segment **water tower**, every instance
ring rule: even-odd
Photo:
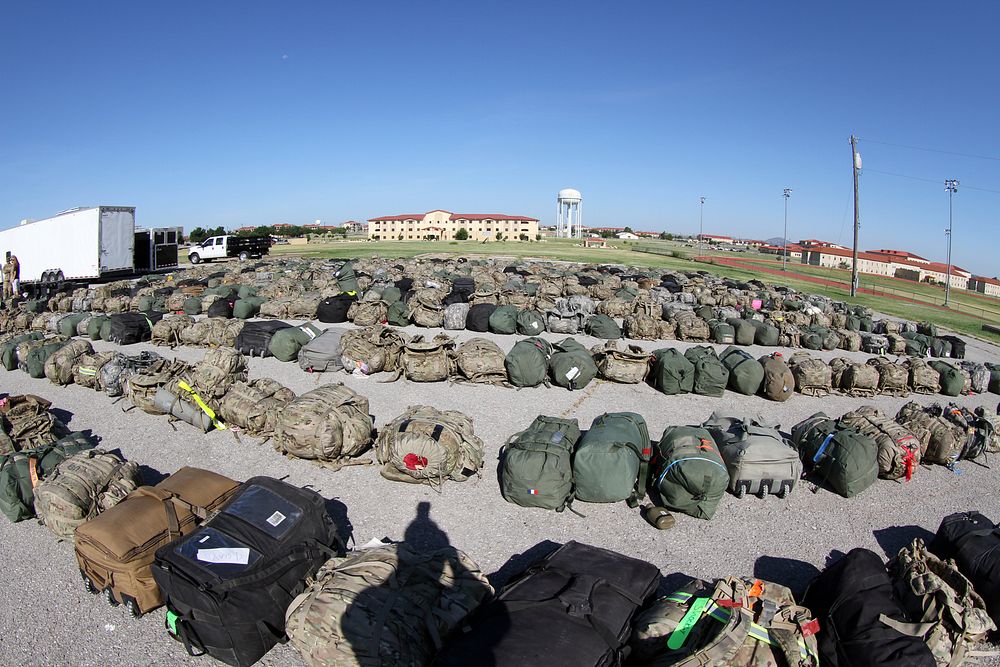
[[[556,237],[582,238],[582,196],[579,191],[571,188],[567,188],[559,191],[557,198],[557,224]]]

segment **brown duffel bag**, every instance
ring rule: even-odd
[[[157,549],[195,529],[211,512],[226,501],[239,486],[238,482],[210,471],[191,467],[184,467],[155,486],[141,486],[118,504],[77,528],[75,535],[75,553],[87,589],[93,593],[103,593],[111,604],[124,603],[131,614],[137,617],[163,604],[161,593],[151,574],[151,567]]]

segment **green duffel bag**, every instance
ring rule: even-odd
[[[110,335],[111,331],[111,327],[112,321],[110,317],[101,322],[99,333],[100,339],[105,341],[109,340]]]
[[[713,306],[708,305],[703,305],[698,307],[694,310],[695,314],[699,316],[702,319],[708,321],[713,319],[715,315]]]
[[[549,372],[554,384],[571,390],[584,388],[598,375],[598,369],[592,355],[588,349],[572,338],[566,338],[553,345],[553,351],[549,361]]]
[[[739,318],[728,318],[725,322],[734,328],[734,342],[738,345],[745,346],[754,344],[756,333],[756,329],[750,321]]]
[[[296,360],[301,347],[321,334],[323,331],[310,322],[299,325],[275,331],[270,340],[268,348],[272,356],[281,361],[287,362]]]
[[[246,299],[252,297],[257,297],[257,290],[253,286],[247,285],[239,285],[237,289],[237,300]]]
[[[711,340],[715,343],[720,344],[733,345],[736,341],[736,334],[735,327],[725,322],[717,321],[710,322]]]
[[[516,387],[534,387],[547,382],[549,360],[553,351],[553,346],[547,340],[536,337],[532,337],[517,342],[506,356],[504,363],[509,382]]]
[[[389,303],[386,312],[386,319],[389,326],[399,327],[410,326],[411,322],[408,312],[408,306],[402,300],[397,300]]]
[[[717,397],[723,396],[729,379],[729,372],[719,359],[714,349],[710,346],[695,346],[687,350],[684,355],[694,366],[695,370],[692,391],[696,394]]]
[[[940,393],[946,396],[960,396],[965,385],[965,377],[960,369],[945,361],[932,360],[927,363],[940,375]]]
[[[822,350],[823,346],[823,337],[817,332],[813,330],[809,330],[801,333],[800,339],[800,343],[803,348],[811,350]]]
[[[607,340],[614,340],[622,338],[622,331],[618,324],[609,316],[605,314],[594,314],[586,321],[584,329],[587,334],[594,337]]]
[[[102,338],[101,332],[105,324],[111,321],[107,315],[94,315],[89,321],[87,327],[87,336],[92,340],[101,340]]]
[[[55,341],[57,342],[47,343],[32,350],[27,354],[24,365],[24,369],[31,378],[45,378],[44,368],[46,360],[54,353],[66,345],[66,341]]]
[[[1000,394],[1000,364],[990,363],[984,364],[990,373],[990,377],[988,387],[988,391],[995,394]]]
[[[942,338],[933,338],[932,340],[930,352],[932,357],[940,358],[947,357],[951,357],[951,353],[952,347],[950,342]]]
[[[516,320],[516,333],[523,335],[536,335],[546,330],[544,316],[538,311],[531,309],[523,309],[518,312]]]
[[[190,316],[198,315],[202,313],[202,298],[199,296],[190,296],[184,300],[182,308],[184,313]]]
[[[206,295],[217,295],[226,300],[235,299],[238,297],[238,289],[232,285],[224,285],[220,284],[220,285],[206,289],[203,294]]]
[[[139,297],[137,301],[137,306],[136,310],[143,312],[149,311],[154,309],[155,298],[153,296],[145,295]]]
[[[652,450],[645,421],[640,415],[630,412],[604,413],[597,417],[581,439],[572,460],[573,477],[575,486],[574,498],[584,502],[617,502],[625,500],[634,508],[644,496]]]
[[[514,334],[517,328],[516,323],[517,323],[518,307],[511,305],[498,306],[490,315],[488,323],[489,329],[492,333],[507,335]]]
[[[77,335],[77,325],[90,315],[86,313],[69,314],[59,320],[57,327],[59,334],[68,337],[73,337]]]
[[[614,292],[614,297],[627,301],[632,301],[637,297],[639,293],[636,287],[630,285],[626,285],[621,287]]]
[[[543,416],[537,416],[526,430],[511,436],[501,451],[500,486],[503,497],[509,502],[525,507],[538,507],[559,512],[572,502],[573,494],[573,474],[571,462],[572,454],[581,434],[577,420]]]
[[[666,429],[657,445],[653,465],[652,484],[657,490],[666,508],[687,514],[696,518],[711,519],[730,482],[730,477],[711,434],[705,428],[688,426],[673,426]]]
[[[258,314],[261,306],[266,300],[264,297],[252,296],[242,297],[234,302],[233,309],[233,317],[239,319],[250,319]],[[200,310],[200,301],[198,306]]]
[[[917,332],[925,336],[932,338],[940,336],[937,326],[930,322],[925,321],[917,323]]]
[[[16,370],[17,368],[16,347],[22,343],[35,340],[40,340],[44,338],[43,333],[35,331],[22,334],[14,337],[4,342],[0,348],[0,354],[4,368],[9,371]]]
[[[765,323],[756,324],[755,341],[757,345],[773,347],[778,345],[780,333],[778,329]]]
[[[35,299],[32,299],[25,301],[24,305],[27,312],[36,314],[47,311],[47,300]]]
[[[874,322],[872,318],[868,316],[860,317],[860,331],[863,332],[870,333],[874,332]]]
[[[879,469],[877,460],[878,446],[873,439],[850,427],[819,412],[792,428],[792,440],[812,480],[819,485],[825,485],[835,492],[847,498],[857,495],[873,484],[878,477]]]
[[[760,362],[753,358],[749,353],[733,346],[725,348],[719,359],[729,372],[728,389],[746,395],[756,395],[764,379],[764,369]]]
[[[861,317],[854,315],[848,315],[845,328],[850,331],[861,332]]]
[[[675,348],[665,348],[654,351],[652,368],[649,376],[653,387],[665,394],[670,395],[685,393],[690,393],[693,389],[695,374],[694,364]]]
[[[402,291],[397,287],[393,285],[383,289],[381,296],[381,300],[389,304],[401,301],[402,299]]]
[[[35,448],[0,456],[0,510],[12,523],[35,517],[34,502],[34,487],[43,480],[64,460],[77,453],[95,447],[81,432],[74,432],[54,442]]]

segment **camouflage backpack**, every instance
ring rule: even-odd
[[[283,319],[288,318],[289,306],[291,302],[291,298],[278,298],[276,299],[270,299],[261,304],[258,315],[262,318],[271,319]]]
[[[194,319],[190,316],[186,315],[175,315],[170,317],[166,317],[153,324],[151,334],[150,343],[154,345],[161,345],[173,348],[181,344],[180,332],[194,323]]]
[[[311,320],[316,318],[318,307],[324,297],[321,294],[314,293],[302,294],[295,298],[291,299],[288,303],[285,317],[293,319],[298,319]]]
[[[454,361],[458,374],[457,379],[469,382],[509,386],[505,364],[505,356],[497,344],[485,338],[477,337],[464,342],[458,346],[454,353]]]
[[[400,353],[408,339],[406,335],[394,329],[378,325],[345,331],[341,338],[342,364],[348,373],[360,368],[365,375],[386,371],[391,372],[398,368]]]
[[[904,355],[906,352],[906,339],[902,336],[896,333],[890,333],[886,335],[887,343],[887,347],[886,352],[891,354],[900,355]]]
[[[978,427],[986,432],[987,438],[985,444],[985,449],[987,452],[994,453],[1000,452],[1000,414],[993,413],[981,405],[975,409],[974,415],[980,420]]]
[[[153,362],[149,366],[131,374],[122,385],[123,395],[132,405],[149,414],[157,415],[166,414],[155,406],[154,401],[157,390],[168,385],[174,380],[184,380],[190,385],[193,381],[191,375],[191,366],[180,360],[169,360],[161,358]]]
[[[78,385],[99,391],[103,391],[103,386],[100,381],[100,372],[104,365],[114,358],[118,353],[112,352],[103,352],[84,355],[78,358],[73,370],[73,382]]]
[[[491,289],[480,289],[469,296],[469,302],[470,306],[480,304],[487,304],[498,305],[499,298],[495,290]]]
[[[285,405],[277,419],[274,444],[277,450],[295,457],[331,463],[338,467],[348,459],[358,456],[368,449],[372,442],[373,423],[369,411],[369,401],[341,383],[325,385],[299,396]]]
[[[841,329],[836,332],[840,335],[840,349],[847,351],[860,351],[862,344],[862,337],[860,333],[856,331],[852,331],[845,329]]]
[[[314,575],[307,590],[292,601],[287,613],[285,627],[292,643],[308,666],[368,667],[378,665],[428,665],[439,650],[442,638],[457,628],[469,614],[492,596],[493,589],[477,564],[464,553],[450,546],[420,553],[406,543],[369,548],[354,552],[348,558],[332,558]],[[368,619],[381,619],[377,624]]]
[[[579,332],[584,318],[585,317],[582,313],[564,308],[560,309],[557,304],[557,308],[549,309],[546,313],[546,330],[553,333],[562,333],[571,334]]]
[[[0,400],[0,424],[0,454],[8,454],[14,451],[32,449],[45,445],[69,434],[69,429],[49,411],[52,402],[34,395],[26,394],[8,396]]]
[[[916,357],[911,357],[904,364],[908,366],[909,380],[909,386],[914,393],[925,394],[937,394],[940,390],[940,374],[923,359]]]
[[[893,362],[885,357],[877,357],[868,360],[868,364],[874,367],[877,371],[879,376],[878,387],[878,393],[895,396],[905,396],[909,393],[908,386],[908,370],[905,366]]]
[[[903,406],[896,416],[896,421],[918,438],[921,444],[921,457],[923,461],[951,467],[957,462],[965,448],[969,435],[966,431],[950,422],[939,414],[932,414],[914,401]]]
[[[835,389],[840,389],[843,381],[843,375],[848,366],[853,363],[851,359],[841,357],[837,357],[830,360],[829,364],[831,371],[831,377],[832,387]]]
[[[268,437],[273,435],[277,422],[278,416],[285,405],[295,398],[295,393],[275,381],[267,378],[260,378],[250,382],[236,381],[219,401],[219,415],[231,429],[235,427],[253,436]]]
[[[873,406],[863,406],[842,416],[841,421],[874,440],[878,447],[877,460],[879,467],[879,476],[885,479],[897,479],[905,477],[907,481],[911,479],[921,460],[921,444],[919,439],[903,426],[887,417],[878,409]]]
[[[184,310],[184,301],[188,298],[186,294],[182,293],[177,293],[167,296],[164,303],[164,307],[167,312],[176,313]]]
[[[903,548],[888,566],[895,594],[911,623],[901,623],[880,616],[881,622],[907,635],[921,638],[931,651],[939,665],[961,665],[970,655],[969,649],[972,645],[983,641],[996,627],[986,610],[984,601],[974,589],[972,583],[961,573],[953,560],[942,560],[929,552],[921,538],[917,538],[908,546]]]
[[[633,306],[632,301],[628,301],[614,296],[613,298],[602,301],[597,304],[597,313],[606,315],[613,318],[624,318],[631,314],[633,310]]]
[[[636,617],[629,643],[632,658],[639,664],[662,665],[696,665],[704,667],[819,667],[819,656],[815,634],[820,628],[808,609],[796,604],[789,588],[761,580],[728,577],[712,584],[695,579],[679,590],[656,601]]]
[[[643,313],[634,313],[625,318],[623,325],[624,332],[626,338],[637,340],[657,340],[659,337],[659,328],[660,320],[651,315]]]
[[[468,313],[470,309],[470,304],[463,302],[449,304],[445,308],[443,318],[443,328],[449,330],[460,330],[465,329]]]
[[[133,374],[151,365],[155,362],[164,358],[154,352],[142,352],[137,355],[127,356],[116,352],[113,357],[101,367],[99,385],[109,397],[117,397],[122,395],[128,378]]]
[[[408,304],[409,308],[408,316],[414,324],[424,327],[439,328],[443,326],[445,306],[441,303],[445,295],[438,288],[424,288],[416,292],[411,298]]]
[[[879,381],[879,372],[872,366],[867,364],[851,363],[844,369],[841,379],[840,388],[851,396],[869,398],[877,393]]]
[[[220,329],[224,326],[225,320],[218,318],[204,318],[193,323],[181,329],[178,333],[178,337],[181,344],[186,346],[207,347],[210,345],[210,340],[217,336],[216,330]]]
[[[390,422],[381,430],[375,443],[375,450],[378,461],[383,464],[382,476],[389,480],[440,486],[446,480],[463,481],[478,473],[483,464],[483,443],[474,433],[472,420],[460,412],[448,410],[442,411],[432,407],[417,405],[409,408],[404,414]]]
[[[650,353],[635,345],[627,345],[624,350],[620,350],[616,341],[610,341],[606,343],[597,345],[591,349],[600,377],[612,381],[629,384],[636,384],[644,381],[649,371],[652,357]]]
[[[53,533],[60,537],[71,538],[76,527],[115,505],[142,484],[136,462],[124,460],[120,455],[100,449],[90,449],[78,453],[63,462],[34,491],[34,505],[37,516]]]
[[[59,385],[66,385],[73,382],[75,367],[79,358],[85,355],[93,354],[94,350],[90,342],[84,339],[73,339],[51,355],[46,359],[44,367],[45,376],[52,382]]]
[[[434,382],[447,380],[453,374],[454,362],[452,354],[455,348],[455,341],[444,333],[436,335],[432,340],[427,340],[421,335],[415,336],[406,343],[400,356],[399,365],[399,373],[411,381],[422,382]]]
[[[990,377],[990,373],[984,364],[973,361],[965,360],[959,362],[959,366],[970,376],[970,389],[972,393],[986,393],[988,389]]]
[[[194,365],[191,373],[193,381],[191,386],[205,399],[218,399],[225,395],[230,386],[237,381],[247,382],[248,376],[248,367],[246,359],[237,349],[229,347],[220,347],[209,350],[205,355],[202,361]]]
[[[796,390],[804,395],[817,397],[828,396],[832,390],[832,372],[830,367],[820,359],[810,357],[807,355],[803,358],[797,353],[791,357],[789,363],[795,380]]]
[[[677,331],[676,336],[679,341],[697,341],[702,342],[708,340],[711,334],[709,325],[706,321],[692,312],[686,311],[680,311],[675,317],[675,322],[677,326]]]
[[[354,301],[349,308],[347,314],[347,318],[357,326],[368,326],[376,324],[382,324],[386,322],[388,311],[388,304],[380,300],[370,301]]]

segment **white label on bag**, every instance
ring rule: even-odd
[[[286,516],[276,510],[266,521],[272,526],[276,527],[282,522],[286,519]]]
[[[565,373],[565,376],[568,381],[572,381],[575,378],[580,374],[580,369],[577,367],[573,367]]]
[[[199,549],[196,556],[198,560],[209,563],[224,564],[231,564],[248,565],[250,548],[214,548],[212,549]]]
[[[540,324],[536,321],[532,321],[531,325],[533,329],[538,329],[539,325]]]

